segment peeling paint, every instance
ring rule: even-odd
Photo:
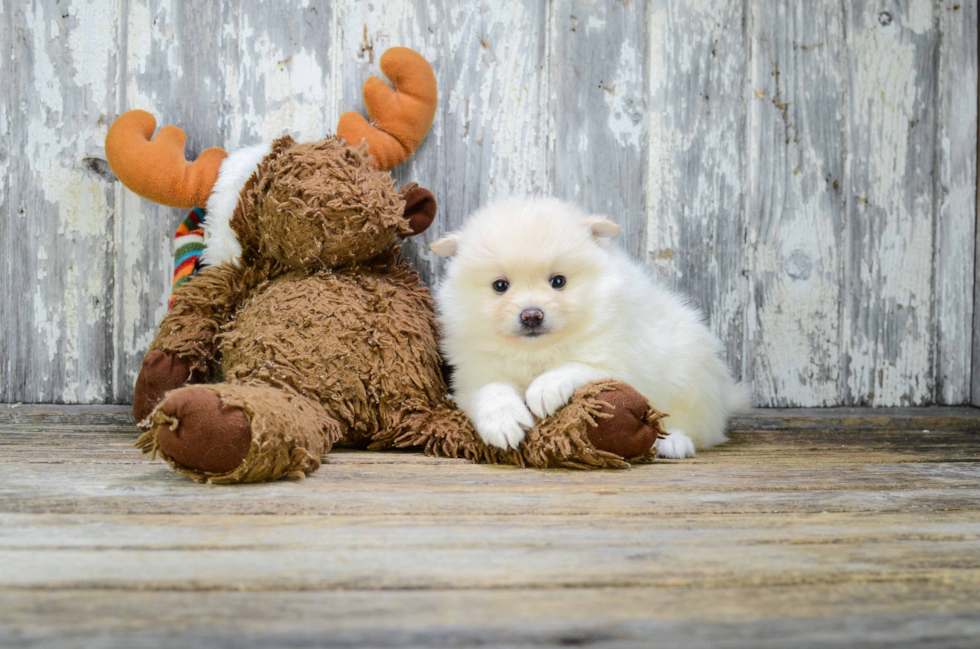
[[[747,330],[750,377],[760,405],[784,406],[798,401],[816,406],[837,405],[841,397],[839,345],[841,281],[839,261],[843,246],[840,234],[844,220],[844,203],[838,195],[844,164],[844,152],[840,137],[845,128],[837,107],[845,100],[844,75],[843,20],[838,3],[804,1],[780,4],[778,12],[762,5],[752,15],[751,47],[756,54],[751,64],[751,87],[755,90],[749,104],[749,164],[747,195],[747,234],[750,247],[750,307]],[[802,50],[795,45],[806,39],[827,44],[820,48]]]
[[[236,35],[239,42],[238,53],[239,57],[234,66],[226,70],[225,100],[230,108],[226,121],[229,127],[229,136],[225,145],[234,148],[270,140],[289,133],[301,141],[318,139],[333,131],[336,125],[325,120],[330,113],[327,109],[336,99],[328,95],[327,73],[316,51],[294,45],[280,25],[276,31],[267,21],[261,21],[262,26],[253,25],[252,17],[245,13]]]
[[[643,89],[644,70],[642,54],[630,41],[624,41],[621,48],[616,73],[610,84],[606,85],[604,99],[609,109],[608,128],[620,145],[629,146],[639,149],[645,144],[646,126],[646,98],[636,91]],[[583,152],[588,150],[587,143],[582,148]]]
[[[140,200],[104,172],[102,141],[113,116],[140,107],[187,130],[189,156],[212,144],[235,148],[288,133],[311,140],[332,132],[342,110],[364,110],[359,89],[388,46],[409,45],[434,62],[442,100],[430,135],[415,156],[395,173],[399,181],[418,180],[440,198],[440,217],[431,229],[404,248],[428,281],[438,280],[441,264],[424,246],[494,196],[555,192],[623,223],[622,245],[644,258],[666,282],[692,296],[721,338],[738,375],[751,381],[759,405],[916,404],[965,401],[980,343],[973,335],[976,174],[976,93],[961,90],[976,86],[976,2],[955,11],[929,0],[892,6],[869,2],[712,0],[629,2],[488,0],[477,7],[437,0],[214,4],[140,0],[120,4],[85,0],[41,0],[2,14],[22,42],[0,34],[11,55],[0,67],[15,82],[0,90],[0,127],[6,137],[0,159],[0,207],[17,243],[1,247],[12,279],[4,294],[0,394],[11,401],[126,401],[169,295],[172,232],[184,214]]]
[[[643,256],[647,248],[646,188],[649,80],[645,69],[648,49],[654,46],[647,32],[647,7],[645,3],[596,3],[583,0],[558,2],[554,9],[556,27],[551,40],[553,111],[555,122],[553,169],[555,195],[579,203],[590,212],[606,215],[623,227],[617,241],[631,254]],[[582,22],[593,27],[582,29]]]
[[[852,193],[866,197],[866,201],[850,205],[851,243],[849,268],[851,293],[844,315],[845,346],[850,359],[846,388],[856,401],[877,405],[910,405],[930,402],[933,398],[932,349],[928,333],[932,290],[933,217],[932,212],[932,157],[919,154],[915,147],[931,142],[933,86],[918,77],[920,58],[928,55],[936,35],[932,32],[920,37],[909,37],[895,20],[884,27],[878,19],[878,5],[869,1],[852,7],[849,35],[853,95],[849,126],[851,135],[849,165]]]
[[[977,92],[963,92],[963,88],[977,88],[978,73],[977,38],[978,2],[962,3],[959,10],[950,12],[945,4],[940,15],[941,32],[938,89],[939,96],[938,133],[939,140],[937,197],[936,260],[934,332],[937,399],[942,404],[971,403],[971,385],[962,377],[973,377],[972,403],[980,406],[980,340],[973,317],[980,318],[974,307],[975,275],[968,271],[976,256],[977,160]]]
[[[744,134],[742,85],[746,75],[740,53],[744,51],[741,2],[713,2],[685,3],[683,10],[668,1],[653,2],[646,29],[650,40],[648,79],[650,90],[648,122],[648,172],[646,177],[647,259],[653,269],[669,285],[692,297],[723,344],[727,357],[737,376],[743,376],[743,343],[746,314],[745,251],[742,245],[742,151]],[[670,249],[670,256],[659,253]]]
[[[33,45],[19,72],[31,90],[20,107],[22,128],[13,134],[19,151],[18,165],[11,171],[22,205],[12,206],[21,222],[17,236],[26,238],[24,251],[38,263],[18,269],[17,274],[28,281],[33,275],[32,312],[24,321],[37,345],[17,344],[15,360],[20,394],[6,393],[20,400],[74,402],[105,394],[105,379],[103,375],[107,323],[103,280],[107,276],[106,251],[112,240],[107,226],[111,219],[106,179],[90,173],[82,161],[86,151],[105,138],[105,123],[99,119],[110,94],[109,81],[114,74],[114,55],[105,45],[114,39],[119,18],[117,6],[79,1],[52,9],[48,3],[35,3],[16,18]]]
[[[924,34],[933,29],[933,7],[935,3],[931,0],[911,0],[908,5],[907,10],[907,20],[903,23],[907,28],[912,30],[915,34]]]

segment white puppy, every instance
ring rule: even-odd
[[[471,217],[462,230],[430,245],[436,255],[453,257],[436,294],[446,360],[454,367],[453,386],[457,403],[470,417],[484,442],[502,448],[517,447],[536,416],[544,418],[564,406],[577,389],[598,379],[613,378],[627,382],[670,416],[665,422],[670,436],[658,442],[659,456],[682,459],[726,440],[726,418],[747,405],[748,397],[743,387],[736,384],[720,356],[721,345],[687,301],[657,284],[647,270],[604,240],[618,232],[619,226],[603,218],[588,216],[572,205],[552,199],[511,199],[486,207]]]

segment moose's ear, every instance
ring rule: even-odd
[[[428,190],[419,186],[415,183],[409,183],[401,188],[400,192],[405,202],[404,216],[408,222],[409,231],[403,236],[410,236],[422,233],[430,226],[434,219],[437,211],[437,205],[434,195]]]
[[[583,220],[582,225],[589,230],[594,238],[606,238],[611,237],[619,233],[621,229],[619,225],[603,217],[593,216]]]
[[[459,242],[459,235],[452,234],[430,244],[430,250],[439,257],[451,257],[457,253]]]

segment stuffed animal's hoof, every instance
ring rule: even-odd
[[[647,399],[626,383],[618,383],[596,396],[597,400],[605,402],[601,407],[601,412],[612,416],[607,418],[595,417],[596,426],[588,429],[588,438],[595,448],[627,458],[639,456],[650,451],[659,436],[659,423],[654,421],[652,426],[646,414],[651,410]]]
[[[173,392],[158,408],[164,417],[153,417],[158,423],[154,424],[158,450],[178,464],[189,469],[218,474],[228,473],[240,465],[249,451],[252,439],[251,425],[242,410],[236,407],[223,405],[220,398],[214,391],[203,386],[193,386]]]
[[[135,387],[133,402],[133,414],[137,424],[145,420],[168,391],[181,387],[187,383],[199,380],[197,373],[191,370],[190,360],[159,350],[151,350],[144,357]]]

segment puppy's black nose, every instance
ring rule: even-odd
[[[534,328],[538,327],[543,322],[544,316],[544,312],[539,308],[533,307],[524,310],[521,312],[520,317],[522,323],[525,327]]]

